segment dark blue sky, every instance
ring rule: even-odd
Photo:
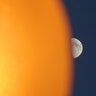
[[[75,76],[74,85],[73,96],[96,96],[96,0],[63,0],[63,2],[65,2],[70,19],[70,20],[72,27],[73,33],[73,37],[78,38],[83,44],[84,50],[82,54],[79,58],[75,59]]]

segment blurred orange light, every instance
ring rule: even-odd
[[[70,96],[72,84],[73,70],[71,51],[71,41],[70,43],[71,38],[70,23],[69,25],[68,17],[66,13],[66,9],[62,7],[62,4],[57,0],[1,0],[0,3],[0,96]]]

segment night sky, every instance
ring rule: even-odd
[[[75,65],[74,63],[75,69],[75,74],[73,90],[73,96],[96,96],[96,0],[65,0],[62,2],[66,4],[64,5],[66,5],[70,20],[72,28],[73,36],[74,37],[79,39],[83,44],[84,49],[82,55],[76,59],[75,60]]]

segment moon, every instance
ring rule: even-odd
[[[73,58],[77,58],[78,57],[82,54],[83,50],[83,46],[81,42],[79,42],[81,41],[75,38],[72,38],[72,48]]]

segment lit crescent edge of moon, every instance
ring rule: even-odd
[[[73,58],[77,58],[78,57],[82,54],[83,50],[83,46],[81,42],[79,42],[81,41],[75,38],[72,38],[72,50]]]

